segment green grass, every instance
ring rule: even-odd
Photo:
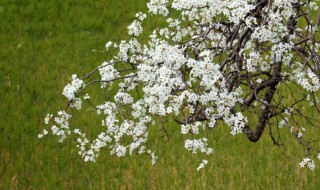
[[[75,143],[69,140],[59,145],[54,137],[48,137],[41,140],[37,139],[37,135],[44,126],[43,119],[47,113],[54,113],[65,105],[66,100],[61,93],[71,74],[76,73],[82,75],[99,65],[110,57],[108,53],[103,53],[105,42],[112,40],[116,37],[125,38],[126,27],[130,24],[135,13],[140,10],[146,10],[146,0],[101,0],[97,1],[73,0],[56,1],[50,0],[1,0],[0,5],[0,94],[1,101],[0,112],[0,189],[320,189],[320,169],[318,165],[315,171],[300,169],[298,165],[303,155],[303,149],[290,137],[284,135],[283,139],[286,144],[285,154],[276,146],[272,143],[266,132],[259,143],[251,143],[242,135],[233,137],[228,134],[228,130],[222,127],[212,130],[209,134],[215,153],[209,160],[208,166],[202,172],[196,172],[195,168],[201,159],[184,150],[183,145],[184,137],[177,135],[179,130],[172,121],[166,126],[170,134],[170,141],[164,144],[161,138],[156,137],[154,147],[159,157],[158,163],[152,167],[150,160],[143,156],[137,156],[122,158],[116,158],[110,155],[105,151],[99,158],[96,163],[84,163],[78,155]],[[95,130],[98,125],[94,118],[90,116],[82,119],[83,125]],[[149,23],[150,28],[157,23]]]

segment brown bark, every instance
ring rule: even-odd
[[[250,127],[247,124],[244,128],[244,131],[247,136],[248,139],[252,142],[257,142],[260,138],[262,135],[266,125],[269,119],[271,114],[270,107],[276,88],[277,85],[281,79],[281,62],[277,62],[279,63],[275,63],[273,71],[272,80],[273,82],[266,86],[266,91],[264,99],[265,104],[265,108],[261,110],[259,120],[257,125],[256,126],[255,131],[252,131]]]

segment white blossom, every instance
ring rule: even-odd
[[[193,155],[194,154],[197,154],[197,151],[199,151],[208,155],[213,153],[213,149],[208,147],[207,140],[206,138],[201,138],[203,139],[187,139],[185,142],[185,148],[188,150],[192,150]]]
[[[115,96],[115,98],[114,96],[116,102],[119,102],[125,104],[129,104],[133,103],[133,98],[130,94],[122,92],[118,92]]]
[[[108,49],[112,46],[113,42],[110,42],[110,41],[106,43],[105,47],[108,52]]]
[[[108,63],[109,62],[104,62],[100,68],[99,69],[100,74],[101,76],[101,80],[106,82],[102,83],[101,87],[104,88],[106,87],[108,81],[114,80],[115,79],[119,77],[119,74],[117,70],[113,67],[114,66]]]
[[[42,133],[38,134],[38,138],[40,139],[44,137],[44,136],[48,134],[48,132],[45,128]]]
[[[197,168],[197,171],[200,171],[203,167],[204,169],[204,166],[209,162],[206,160],[202,160],[202,161]]]
[[[82,107],[82,100],[79,98],[74,98],[70,104],[71,108],[77,108],[75,109],[80,110]]]
[[[128,32],[130,35],[139,36],[142,32],[143,30],[141,26],[141,22],[135,20],[132,24],[128,26]]]
[[[135,17],[139,19],[140,21],[144,21],[142,20],[146,19],[147,15],[141,12],[137,12],[139,13],[136,13]]]
[[[50,120],[53,118],[53,114],[47,114],[47,116],[45,118],[45,124],[48,125]]]
[[[148,8],[150,13],[151,12],[153,14],[161,14],[165,16],[168,15],[169,12],[166,6],[168,2],[168,0],[150,0],[149,4],[148,2],[147,5]]]
[[[69,101],[73,100],[75,97],[76,92],[83,86],[83,81],[80,79],[76,77],[78,76],[74,74],[73,76],[72,74],[72,82],[66,85],[63,90],[63,95],[68,98]]]
[[[304,158],[302,162],[299,163],[300,167],[305,167],[306,165],[309,169],[314,170],[315,168],[315,166],[314,161],[309,158]]]
[[[88,94],[86,94],[83,98],[87,100],[90,99],[90,95]]]

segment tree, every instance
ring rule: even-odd
[[[249,141],[257,142],[268,126],[270,136],[275,144],[282,145],[281,136],[275,136],[277,129],[284,128],[298,140],[306,149],[306,157],[300,164],[301,168],[306,166],[313,170],[315,165],[310,156],[318,154],[319,150],[309,141],[303,138],[303,133],[309,126],[318,126],[319,121],[308,113],[312,109],[319,111],[318,93],[320,86],[320,63],[318,33],[319,19],[315,18],[318,0],[312,1],[290,0],[286,1],[274,0],[245,0],[241,1],[207,0],[175,0],[171,3],[167,0],[152,0],[147,4],[150,14],[166,19],[167,27],[155,29],[146,44],[141,44],[138,39],[143,30],[141,24],[148,16],[141,12],[136,14],[136,20],[128,27],[129,41],[107,42],[106,49],[113,48],[116,53],[114,57],[80,79],[76,75],[72,75],[72,81],[64,87],[63,94],[68,100],[67,108],[56,115],[48,114],[44,122],[49,125],[50,133],[58,136],[60,143],[72,133],[79,135],[78,141],[79,153],[86,161],[94,161],[103,147],[111,148],[111,153],[121,157],[134,152],[148,154],[154,163],[157,157],[149,148],[148,130],[157,126],[158,118],[171,116],[180,125],[182,134],[192,134],[185,142],[185,148],[196,154],[200,152],[205,155],[210,155],[214,151],[208,145],[204,132],[222,123],[230,127],[232,135],[244,133]],[[83,100],[88,100],[102,118],[102,130],[95,140],[89,141],[85,133],[69,124],[73,109],[81,110]],[[118,86],[113,98],[109,96],[97,104],[91,103],[89,92],[91,85],[100,85],[103,91],[113,86]],[[208,162],[204,159],[199,165],[198,171]],[[49,133],[45,128],[39,138]],[[175,12],[176,17],[170,16],[170,12]]]

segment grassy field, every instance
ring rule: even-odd
[[[75,73],[82,75],[99,65],[111,56],[104,52],[104,43],[117,37],[124,38],[126,27],[130,24],[135,13],[140,10],[146,10],[146,0],[99,0],[95,1],[77,0],[0,0],[0,96],[1,100],[0,117],[0,189],[320,189],[320,166],[314,171],[299,168],[299,163],[304,156],[303,148],[298,145],[292,138],[284,135],[283,140],[286,144],[284,153],[272,143],[267,133],[263,136],[261,141],[255,144],[251,143],[242,135],[233,137],[228,134],[228,130],[218,127],[209,134],[215,153],[210,159],[207,167],[199,173],[194,170],[201,159],[193,156],[190,152],[186,152],[183,147],[183,138],[178,134],[173,122],[167,124],[171,140],[165,144],[159,137],[155,138],[155,146],[159,159],[157,164],[152,166],[150,160],[142,156],[125,157],[120,159],[109,155],[105,152],[95,163],[84,163],[78,154],[74,142],[69,140],[64,143],[60,144],[52,136],[39,141],[37,135],[44,125],[43,119],[47,113],[54,113],[62,108],[66,102],[61,93],[71,74]],[[97,125],[97,121],[89,117],[83,120],[84,125],[94,129]],[[157,24],[151,22],[150,27]]]

